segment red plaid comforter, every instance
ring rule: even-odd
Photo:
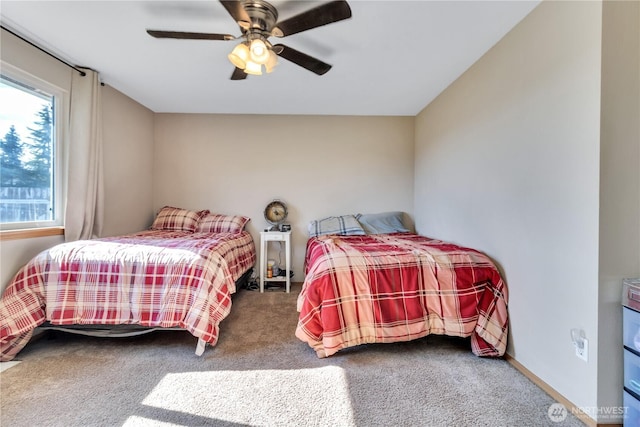
[[[364,236],[322,236],[308,240],[305,264],[306,275],[298,301],[299,320],[295,335],[311,346],[319,357],[327,357],[344,348],[366,343],[382,343],[407,341],[434,334],[464,337],[471,337],[472,351],[479,356],[502,356],[506,349],[508,325],[507,303],[508,299],[507,288],[494,264],[482,252],[410,233],[396,233]]]
[[[60,244],[39,254],[20,270],[6,289],[0,301],[0,361],[10,361],[26,344],[32,335],[33,329],[47,320],[55,325],[90,324],[110,325],[123,324],[135,324],[147,327],[179,327],[213,345],[218,340],[218,325],[231,311],[231,294],[236,291],[235,281],[255,263],[256,253],[253,239],[249,233],[191,233],[179,231],[149,231],[128,235]]]

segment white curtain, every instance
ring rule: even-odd
[[[71,241],[82,239],[88,239],[101,236],[103,223],[103,201],[104,197],[103,184],[102,123],[101,86],[98,73],[88,69],[82,69],[87,75],[83,76],[77,72],[73,72],[71,88],[70,111],[67,146],[67,182],[65,218],[65,241]]]

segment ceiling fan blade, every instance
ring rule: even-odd
[[[294,16],[281,22],[276,23],[275,27],[271,31],[272,35],[276,37],[282,37],[297,33],[328,24],[350,18],[352,15],[350,7],[346,1],[338,0],[323,4]]]
[[[204,33],[186,32],[169,31],[153,30],[147,30],[147,33],[152,36],[158,38],[188,39],[205,40],[232,40],[236,38],[232,35],[226,34]]]
[[[251,19],[244,8],[241,1],[233,0],[220,0],[220,3],[224,6],[227,11],[232,17],[240,26],[244,28],[243,25],[240,24],[241,22],[246,23],[247,26],[251,24]]]
[[[246,73],[241,69],[237,67],[236,67],[233,72],[231,78],[231,80],[243,80],[247,78],[247,73]]]
[[[277,55],[319,75],[323,75],[330,70],[332,66],[321,61],[306,54],[281,44],[273,45],[273,49],[277,54]]]

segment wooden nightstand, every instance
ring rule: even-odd
[[[285,282],[286,284],[285,289],[288,294],[290,291],[291,253],[291,231],[284,232],[278,231],[264,231],[260,233],[261,237],[260,260],[259,266],[260,292],[264,292],[264,282]],[[268,248],[268,242],[273,242],[271,241],[284,243],[285,247],[285,269],[284,276],[276,276],[269,278],[266,277],[267,273]]]

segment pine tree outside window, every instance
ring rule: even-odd
[[[51,90],[21,81],[13,76],[0,75],[0,149],[0,228],[5,229],[34,228],[61,225],[60,193],[58,175],[58,160],[56,139],[56,97]]]

